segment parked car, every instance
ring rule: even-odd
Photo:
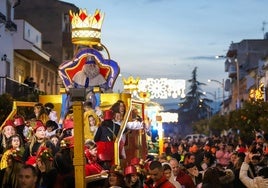
[[[184,137],[186,138],[183,138],[189,142],[196,142],[201,141],[202,142],[206,142],[207,138],[207,136],[203,134],[190,134]]]

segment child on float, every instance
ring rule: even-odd
[[[34,114],[33,119],[40,120],[44,123],[45,123],[49,120],[49,116],[47,114],[45,110],[45,108],[42,103],[36,103],[34,106]]]
[[[132,188],[142,188],[143,186],[143,182],[142,182],[135,166],[134,165],[130,165],[125,168],[125,180],[127,187]]]
[[[97,146],[95,142],[91,140],[86,140],[85,145],[85,155],[86,159],[85,170],[85,175],[88,176],[96,174],[99,174],[108,175],[107,173],[108,171],[104,169],[103,168],[98,162],[99,162],[97,155]]]
[[[38,120],[37,120],[33,122],[33,134],[29,140],[29,141],[25,147],[25,151],[23,156],[23,160],[28,164],[32,165],[36,165],[36,159],[37,153],[40,148],[45,146],[51,149],[53,154],[55,154],[56,150],[53,144],[50,142],[48,138],[46,138],[46,128],[42,121]]]
[[[105,110],[104,113],[104,119],[102,122],[100,127],[98,127],[97,131],[94,137],[94,141],[95,141],[97,145],[98,157],[101,161],[101,165],[105,168],[103,169],[109,170],[111,166],[114,162],[114,142],[120,129],[120,125],[117,124],[113,122],[113,112],[110,110]]]
[[[57,175],[58,174],[56,168],[54,168],[53,163],[53,155],[51,149],[46,147],[47,146],[42,146],[41,148],[40,146],[38,153],[37,152],[36,166],[39,172],[39,183],[38,187],[45,187],[49,188],[50,187],[54,187],[55,183],[56,183]]]
[[[1,157],[7,148],[7,144],[8,140],[11,136],[16,134],[16,132],[14,126],[14,122],[11,120],[7,120],[3,126],[1,128],[0,143],[1,143],[0,148],[0,159]]]
[[[95,135],[98,128],[98,125],[96,123],[96,119],[93,115],[89,115],[88,118],[88,122],[89,130],[88,139],[93,140]]]
[[[22,156],[22,155],[21,151],[14,149],[12,149],[6,159],[7,165],[5,168],[0,171],[0,187],[7,188],[15,188],[19,187],[19,179],[18,174],[23,165]]]
[[[12,153],[10,152],[16,150],[22,153],[24,152],[24,147],[23,142],[20,136],[21,135],[16,134],[14,135],[12,135],[8,140],[7,145],[7,149],[4,153],[1,159],[0,168],[1,170],[7,167],[8,163],[7,165],[7,160],[8,156]]]

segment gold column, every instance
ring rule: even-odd
[[[84,167],[85,163],[84,154],[84,140],[83,117],[83,113],[82,102],[75,101],[74,103],[73,101],[73,105],[74,125],[74,157],[73,162],[75,170],[75,187],[80,188],[85,188],[85,171]]]

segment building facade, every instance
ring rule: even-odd
[[[0,45],[0,56],[1,60],[0,67],[0,95],[7,92],[13,95],[18,94],[18,88],[27,87],[24,83],[24,80],[28,77],[32,77],[37,87],[37,91],[42,91],[47,94],[58,94],[61,85],[61,81],[58,76],[58,65],[72,57],[74,48],[71,42],[71,28],[69,20],[69,10],[78,11],[78,8],[72,4],[63,2],[56,0],[50,0],[44,1],[40,0],[30,1],[26,0],[22,1],[16,1],[4,0],[0,2],[0,43],[5,45]],[[24,90],[21,95],[25,94]]]

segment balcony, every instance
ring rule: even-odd
[[[22,101],[38,101],[39,95],[44,94],[46,94],[45,93],[35,88],[32,88],[25,84],[17,82],[17,81],[12,79],[8,77],[0,77],[0,95],[4,94],[5,93],[9,93],[14,99]]]
[[[0,12],[0,25],[1,23],[5,24],[6,22],[6,16]]]
[[[229,75],[227,75],[231,78],[233,78],[237,76],[236,66],[232,64],[233,65],[229,65],[228,70]]]
[[[17,25],[13,22],[9,20],[6,22],[5,28],[10,31],[12,32],[16,32],[17,30]]]

